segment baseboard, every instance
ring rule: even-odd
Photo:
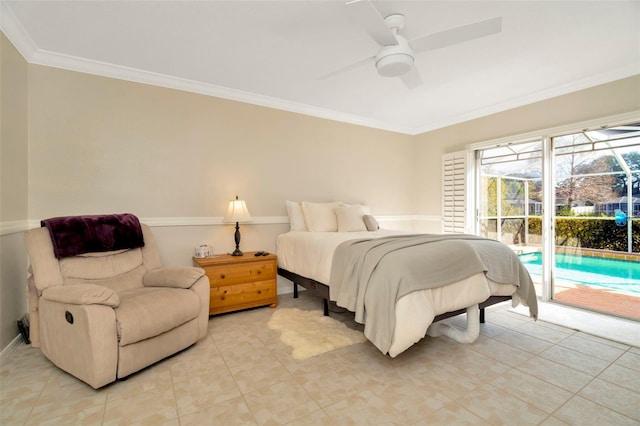
[[[19,335],[17,335],[0,353],[0,364],[3,364],[10,356],[22,341],[22,337]]]

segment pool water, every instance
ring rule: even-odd
[[[640,262],[564,254],[555,254],[556,267],[555,274],[556,279],[574,283],[640,294]],[[519,255],[518,256],[533,277],[542,277],[542,253],[537,252]]]

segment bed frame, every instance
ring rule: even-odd
[[[319,282],[299,275],[279,267],[277,270],[279,275],[292,281],[294,288],[293,298],[298,298],[298,285],[303,287],[315,295],[323,298],[323,311],[325,316],[329,316],[329,286]],[[485,323],[485,308],[489,306],[509,300],[511,300],[511,296],[491,296],[486,300],[479,304],[480,312],[480,323]],[[444,313],[436,316],[433,321],[434,323],[445,319],[465,313],[467,309],[461,309]]]

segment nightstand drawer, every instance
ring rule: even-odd
[[[270,280],[239,284],[219,286],[211,288],[210,297],[210,313],[212,314],[232,311],[257,306],[262,306],[268,304],[277,304],[276,283],[274,279]]]
[[[242,264],[234,264],[207,268],[207,274],[209,277],[212,288],[222,286],[275,279],[276,275],[276,268],[273,261],[259,261]]]
[[[204,258],[193,258],[194,265],[203,268],[210,281],[210,302],[209,311],[210,315],[267,305],[274,309],[277,305],[277,257],[271,253],[266,256],[254,256],[255,252],[249,252],[242,256],[220,255]]]

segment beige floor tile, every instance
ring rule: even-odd
[[[578,334],[571,336],[559,343],[559,345],[598,358],[602,360],[611,362],[614,361],[622,355],[629,348],[626,346],[615,342],[609,341],[582,333],[578,333]]]
[[[473,346],[464,345],[460,345],[464,351],[458,351],[451,355],[447,362],[454,365],[461,370],[467,375],[476,377],[485,383],[504,373],[510,369],[508,365],[491,358],[473,350]]]
[[[253,364],[243,364],[230,367],[229,370],[232,376],[239,388],[242,394],[245,394],[261,388],[273,385],[279,382],[285,381],[291,379],[291,373],[277,360],[264,357],[259,363]]]
[[[147,392],[156,389],[164,389],[172,387],[172,379],[169,365],[165,363],[160,362],[135,373],[123,379],[118,380],[108,385],[103,388],[109,395],[113,395],[118,398],[125,398],[129,396],[134,396],[140,393]]]
[[[618,365],[639,371],[640,371],[640,351],[636,352],[633,350],[636,348],[632,348],[626,352],[615,361],[615,364]]]
[[[38,399],[39,393],[33,393],[27,389],[16,388],[16,393],[10,393],[7,399],[0,402],[0,424],[5,425],[24,425]]]
[[[258,339],[231,342],[231,341],[216,344],[225,363],[229,367],[240,365],[259,364],[268,352],[266,346]]]
[[[549,360],[539,357],[535,357],[516,367],[519,370],[523,372],[573,393],[577,392],[581,389],[594,378],[589,375]]]
[[[322,410],[318,410],[307,415],[293,420],[286,425],[295,426],[334,426],[337,424],[336,420],[330,417]]]
[[[103,390],[95,390],[83,382],[63,372],[57,373],[53,372],[43,389],[28,419],[27,424],[39,424],[53,418],[59,419],[60,423],[81,423],[89,419],[94,419],[101,422],[107,396],[107,392]]]
[[[320,408],[306,392],[303,388],[292,380],[291,381],[281,382],[268,387],[262,388],[243,396],[249,408],[253,414],[257,422],[262,425],[269,424],[285,424],[299,418],[305,417],[311,413],[319,410]]]
[[[178,417],[177,407],[173,389],[171,387],[164,389],[156,388],[140,393],[122,397],[111,394],[108,396],[104,413],[104,420],[103,425],[138,424],[173,424]]]
[[[575,425],[606,425],[610,426],[619,425],[638,425],[637,421],[609,409],[579,396],[575,396],[556,412],[554,416],[568,424]]]
[[[628,346],[529,318],[511,311],[509,303],[489,308],[478,340],[468,346],[444,337],[423,339],[395,358],[383,354],[369,342],[349,346],[302,361],[293,360],[290,348],[280,342],[279,333],[267,328],[266,323],[276,310],[287,306],[319,311],[322,305],[318,298],[302,292],[296,301],[288,295],[280,296],[278,309],[261,308],[210,317],[207,337],[190,348],[97,391],[51,364],[38,349],[20,343],[0,362],[0,424],[14,425],[49,424],[147,424],[170,426],[217,424],[285,424],[294,425],[431,424],[538,424],[548,426],[567,424],[639,424],[640,348]],[[353,321],[353,313],[331,313],[334,318],[357,330],[363,327]],[[466,320],[462,316],[452,320],[462,324]]]
[[[454,402],[451,402],[446,404],[438,410],[426,416],[415,423],[414,426],[433,426],[440,425],[447,426],[451,425],[462,426],[466,425],[475,426],[490,425],[480,417],[467,410]]]
[[[219,403],[204,407],[197,411],[189,414],[184,415],[179,417],[180,426],[224,425],[226,426],[239,425],[257,425],[253,415],[242,397],[238,397]]]
[[[596,379],[580,390],[579,395],[596,403],[604,406],[612,410],[620,413],[637,421],[640,421],[640,394],[629,390],[610,382],[600,379]]]
[[[210,405],[230,400],[242,395],[235,381],[227,369],[222,370],[212,370],[208,372],[199,372],[185,379],[175,383],[173,387],[178,411],[181,416],[195,412]]]
[[[403,424],[401,421],[402,417],[400,413],[394,408],[392,404],[382,398],[371,390],[367,390],[324,408],[325,412],[334,419],[339,419],[340,424],[353,425],[382,424]]]
[[[312,399],[321,407],[325,407],[336,402],[354,395],[363,391],[375,384],[379,383],[372,378],[367,374],[362,374],[357,370],[341,368],[334,368],[321,371],[314,371],[293,373],[297,383],[302,386]]]
[[[515,331],[508,331],[495,337],[494,339],[501,342],[532,354],[537,354],[547,349],[553,345],[553,343]]]
[[[480,325],[480,334],[484,336],[490,337],[494,337],[507,331],[508,329],[499,325],[486,322],[486,323]]]
[[[600,337],[590,334],[583,332],[578,332],[573,336],[578,338],[582,338],[599,343],[624,351],[628,350],[631,346],[621,343],[617,342]]]
[[[488,338],[480,335],[479,337],[470,347],[474,350],[509,366],[516,366],[526,361],[534,356],[533,354],[513,347],[494,339]]]
[[[205,374],[214,371],[228,371],[227,366],[223,358],[217,350],[215,351],[203,351],[188,355],[190,356],[180,357],[172,363],[168,365],[173,382],[175,383],[186,380],[195,375]]]
[[[538,339],[553,343],[558,343],[570,336],[576,333],[576,331],[540,321],[540,323],[531,321],[517,328],[518,333],[528,334],[529,336],[538,338]]]
[[[620,366],[616,364],[613,364],[606,369],[598,378],[613,383],[640,394],[640,371]]]
[[[571,425],[553,416],[549,416],[549,417],[542,422],[541,422],[539,426],[564,426]]]
[[[403,374],[399,374],[395,377],[389,377],[380,384],[374,385],[368,388],[388,405],[398,412],[398,416],[394,421],[400,424],[413,424],[428,415],[438,410],[451,401],[441,390],[435,383],[422,381],[412,377],[408,377]]]
[[[511,395],[504,391],[489,385],[486,385],[465,396],[456,400],[456,403],[477,415],[490,424],[514,424],[514,418],[520,424],[536,424],[541,422],[547,417],[547,413],[537,408],[533,405],[525,402]]]
[[[552,413],[573,396],[572,393],[518,370],[513,369],[491,382],[491,385],[536,407],[547,413]]]
[[[510,330],[514,330],[523,325],[527,323],[529,319],[521,315],[512,314],[506,311],[498,311],[494,312],[487,312],[485,316],[486,323],[493,324],[497,325]]]
[[[584,354],[562,346],[556,345],[546,350],[539,354],[540,357],[554,361],[558,363],[596,377],[609,366],[610,362]]]
[[[430,371],[412,376],[417,380],[427,383],[431,383],[438,388],[440,392],[452,400],[454,400],[471,392],[485,383],[484,379],[475,375],[471,375],[467,374],[456,366],[451,364],[447,364],[440,366],[436,366]]]

